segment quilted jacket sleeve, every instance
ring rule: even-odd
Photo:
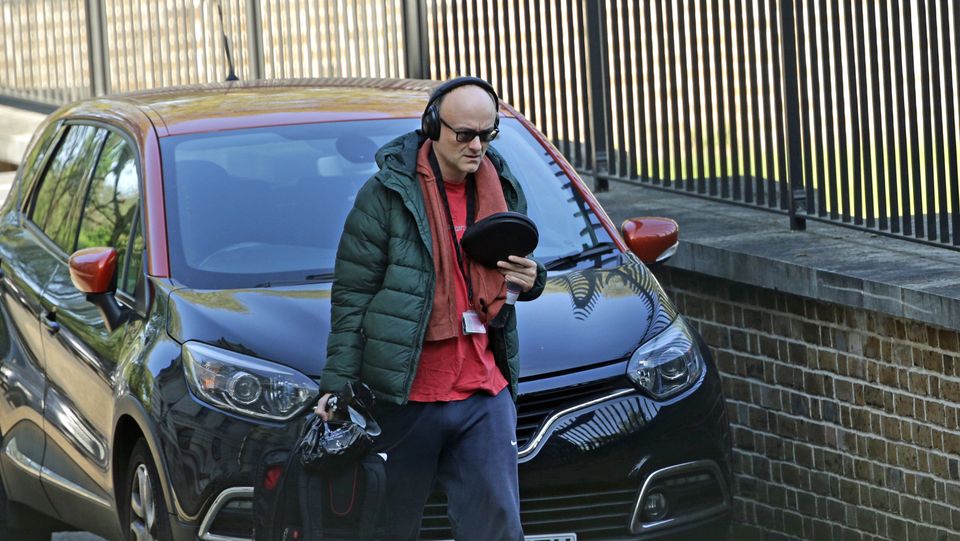
[[[381,288],[386,270],[389,233],[385,221],[388,214],[385,190],[376,180],[370,180],[358,193],[355,203],[346,220],[337,252],[331,296],[331,329],[328,341],[326,363],[322,373],[320,385],[322,392],[337,392],[343,389],[345,383],[358,380],[360,371],[364,337],[361,325],[367,308],[374,296]]]

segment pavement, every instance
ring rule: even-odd
[[[787,215],[627,183],[611,183],[611,191],[596,195],[617,225],[628,216],[667,216],[679,222],[681,243],[677,253],[667,262],[668,266],[815,299],[923,322],[949,329],[960,328],[960,283],[957,279],[957,270],[960,266],[960,251],[828,223],[808,221],[806,231],[790,231]]]
[[[62,533],[57,533],[52,536],[52,541],[105,541],[103,538],[86,532],[64,532]]]
[[[6,172],[0,173],[0,201],[5,200],[10,188],[14,178],[16,171]]]
[[[30,140],[37,127],[46,116],[42,114],[2,105],[0,105],[0,166],[11,165],[15,166],[19,164]],[[5,171],[6,167],[0,167],[0,201],[5,200],[16,171]]]
[[[28,144],[36,128],[46,116],[42,114],[2,105],[0,105],[0,151],[0,162],[11,164],[19,164]]]

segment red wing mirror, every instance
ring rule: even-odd
[[[117,259],[116,249],[103,247],[94,247],[76,251],[69,258],[70,273],[73,284],[81,291],[87,294],[102,294],[112,292]]]
[[[107,330],[111,332],[130,319],[134,313],[131,309],[119,305],[115,297],[115,277],[117,262],[117,254],[115,249],[104,247],[94,247],[76,251],[69,257],[69,268],[72,281],[76,288],[86,294],[86,298],[98,308],[103,318],[103,323]]]
[[[676,252],[679,236],[679,227],[676,221],[668,218],[654,217],[626,219],[621,226],[621,232],[629,248],[647,265],[651,265],[664,262]]]

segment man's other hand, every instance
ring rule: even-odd
[[[328,402],[333,393],[327,393],[321,396],[315,408],[315,412],[324,422],[329,421],[330,413],[327,409]]]
[[[510,255],[508,261],[497,261],[498,269],[505,277],[508,282],[516,284],[521,287],[522,292],[528,292],[533,288],[537,274],[537,266],[536,262],[530,259],[518,256]]]

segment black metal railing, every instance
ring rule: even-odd
[[[522,62],[499,65],[509,83],[503,92],[568,154],[580,170],[596,176],[601,190],[607,180],[628,181],[789,213],[793,227],[802,228],[806,219],[823,220],[952,247],[960,245],[960,181],[958,175],[957,59],[960,54],[960,5],[944,1],[786,0],[660,0],[550,1],[506,0],[499,16],[527,13],[526,23],[509,27],[497,46]],[[432,42],[430,50],[448,55],[442,60],[428,58],[435,79],[472,71],[468,55],[450,56],[457,40]],[[475,2],[433,2],[433,25],[460,16]],[[580,56],[559,55],[547,40],[541,49],[528,47],[558,29]],[[573,100],[530,100],[529,90],[572,92]],[[554,119],[578,119],[580,114],[590,119],[584,131],[564,130]],[[576,14],[572,33],[552,19],[559,12]],[[572,81],[554,77],[557,65],[566,70],[571,63],[580,76]]]

